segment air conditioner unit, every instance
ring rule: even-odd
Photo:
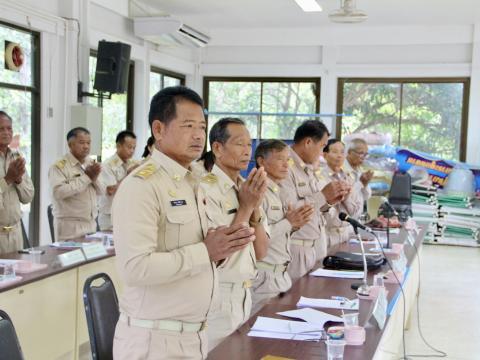
[[[157,17],[134,17],[134,31],[135,35],[155,43],[163,45],[167,44],[174,45],[180,45],[200,47],[206,46],[210,40],[208,36],[197,30],[189,26],[182,23],[181,21],[170,16],[161,16]]]

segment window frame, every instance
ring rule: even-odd
[[[345,83],[377,83],[381,84],[386,83],[390,83],[399,84],[401,87],[401,95],[403,95],[403,85],[415,83],[423,84],[446,83],[462,83],[463,85],[462,110],[460,127],[460,142],[459,161],[464,162],[466,161],[467,140],[468,132],[468,116],[470,85],[470,77],[426,77],[428,78],[404,77],[401,78],[397,77],[388,78],[378,77],[369,78],[359,77],[344,77],[338,78],[337,89],[337,114],[343,114],[343,96]],[[336,116],[336,137],[341,139],[342,133],[342,116]],[[403,96],[401,96],[400,101],[399,132],[401,140],[402,111],[403,103]]]
[[[320,105],[321,83],[321,77],[246,77],[224,77],[213,76],[211,77],[203,77],[203,96],[205,108],[208,110],[209,98],[209,82],[261,82],[260,105],[260,112],[262,112],[263,96],[263,83],[283,83],[287,82],[308,83],[315,83],[316,87],[315,98],[316,96],[315,111],[316,113],[320,113]],[[262,133],[262,120],[258,127],[258,134],[255,135],[255,138]],[[206,116],[205,115],[208,129],[208,112]]]
[[[28,234],[28,240],[32,246],[38,246],[40,242],[39,236],[40,220],[40,180],[41,176],[40,172],[41,132],[41,39],[40,32],[36,31],[3,21],[0,21],[0,26],[8,27],[22,32],[32,34],[34,52],[33,50],[32,83],[29,87],[15,84],[0,82],[0,87],[5,89],[27,91],[31,93],[31,171],[30,175],[35,189],[35,195],[30,205],[29,226],[26,230]]]
[[[180,80],[180,84],[185,87],[186,80],[186,76],[183,74],[164,69],[153,65],[151,65],[150,67],[149,80],[150,78],[150,73],[153,73],[161,75],[161,87],[163,90],[164,86],[164,76],[166,76],[174,78]]]

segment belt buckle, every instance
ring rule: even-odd
[[[13,226],[4,226],[2,227],[3,231],[7,232],[11,232],[13,230]]]
[[[245,280],[242,285],[244,286],[242,287],[246,289],[251,287],[252,285],[251,286],[251,281],[249,280]]]

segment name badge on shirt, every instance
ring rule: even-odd
[[[299,182],[298,185],[300,187],[304,186],[307,184],[304,182]]]
[[[272,205],[271,208],[271,210],[279,210],[282,208],[280,206]]]
[[[227,212],[227,214],[233,214],[237,212],[237,209],[235,208],[231,208],[233,209],[229,209]]]
[[[186,200],[180,199],[182,200],[174,200],[170,201],[171,205],[171,206],[175,207],[178,206],[182,206],[187,205],[187,204]]]

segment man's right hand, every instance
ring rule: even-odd
[[[300,206],[294,210],[289,203],[288,209],[285,216],[290,223],[293,229],[299,229],[304,225],[310,220],[314,212],[314,208],[308,204]]]
[[[322,192],[328,204],[332,205],[343,200],[346,195],[350,192],[350,187],[343,181],[332,181],[326,185],[322,190]]]
[[[98,163],[94,163],[86,167],[85,172],[85,173],[93,182],[96,181],[97,178],[101,171],[101,165]]]
[[[25,172],[25,160],[21,157],[16,159],[11,162],[10,163],[5,176],[5,180],[7,184],[18,183],[16,184],[21,183],[22,177]]]
[[[254,230],[245,223],[242,223],[230,226],[221,226],[214,229],[209,229],[204,240],[209,256],[212,261],[219,261],[224,259],[236,252],[244,248],[255,239]]]

